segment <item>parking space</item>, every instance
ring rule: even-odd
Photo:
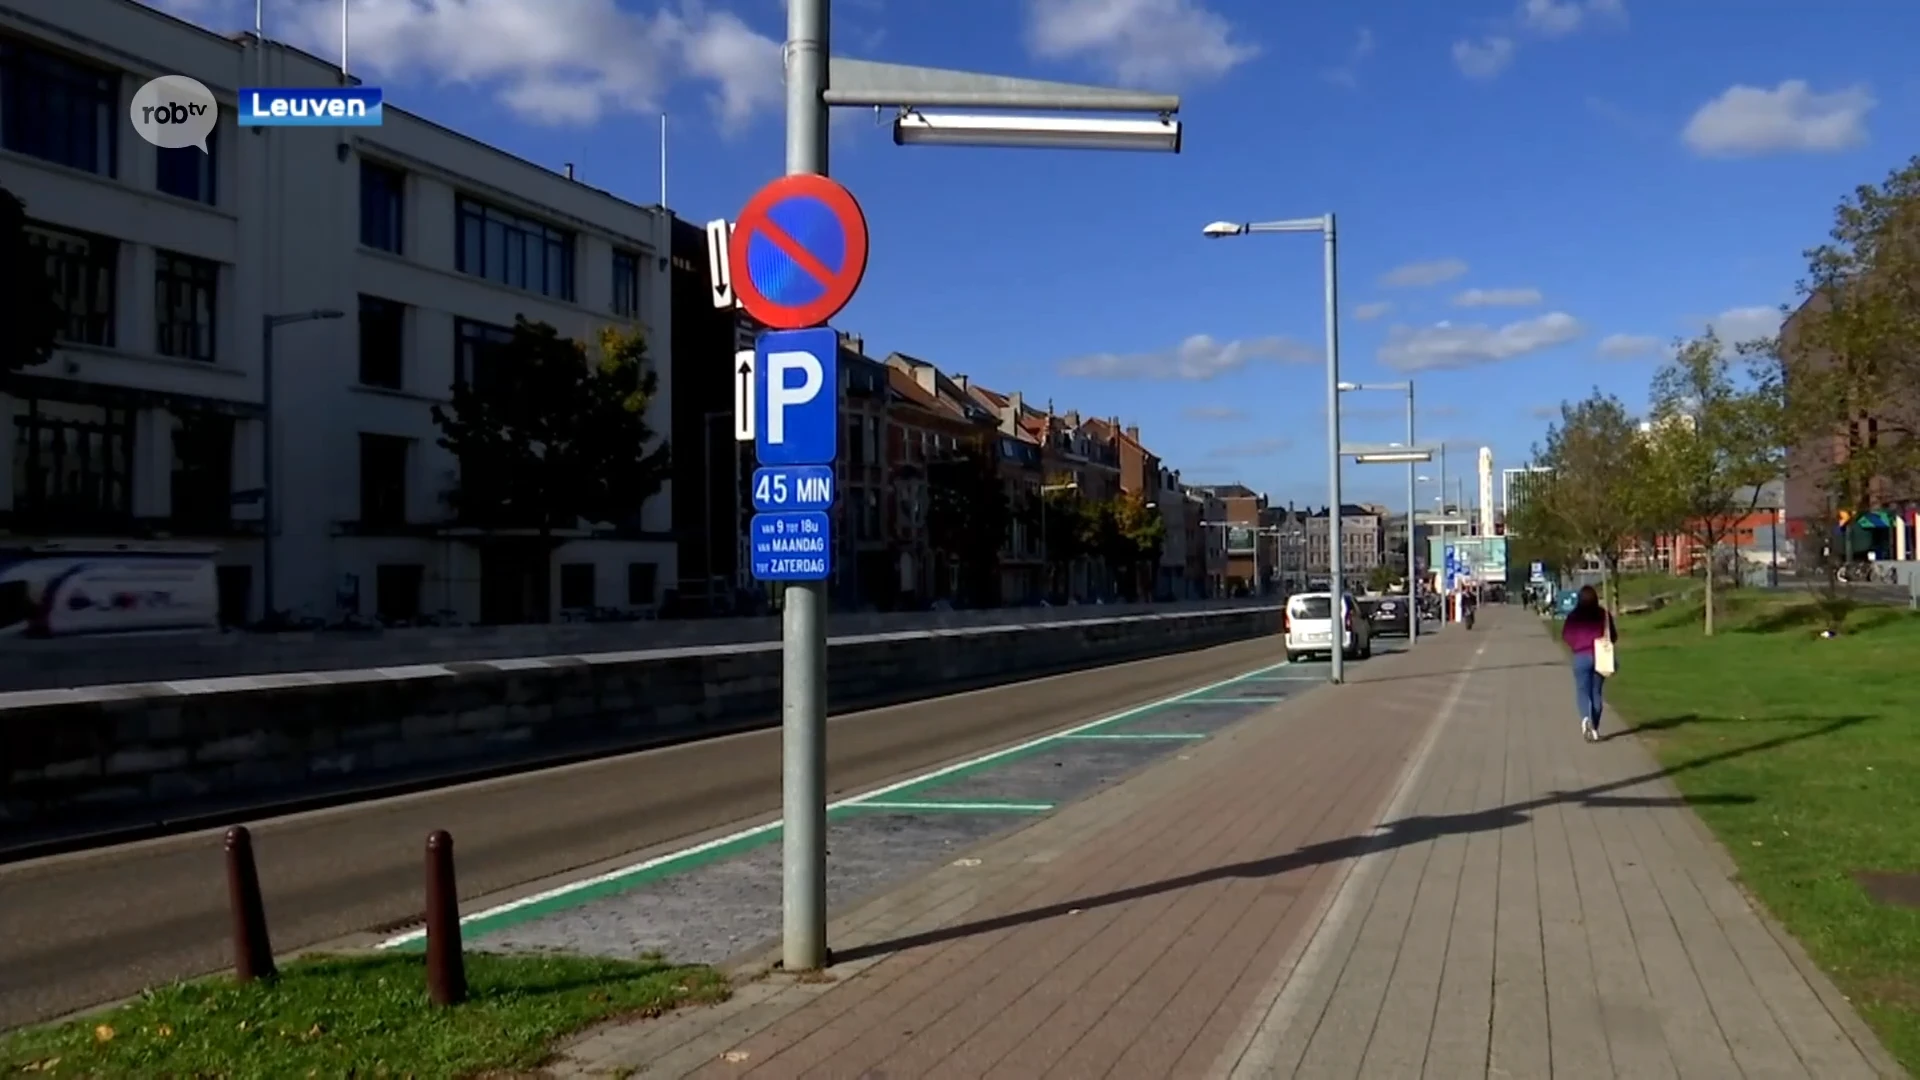
[[[837,910],[924,873],[975,845],[1023,826],[1325,681],[1324,665],[1294,664],[1264,667],[1169,699],[1155,701],[841,800],[829,808],[828,901]],[[465,934],[471,947],[496,951],[565,951],[590,955],[627,956],[655,950],[681,962],[721,963],[770,940],[779,932],[781,903],[780,823],[772,820],[692,847],[467,916]],[[383,947],[418,947],[418,931],[384,941]]]

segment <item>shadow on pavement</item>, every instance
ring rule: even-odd
[[[1312,844],[1281,855],[1203,870],[1156,882],[851,948],[834,954],[836,963],[866,959],[1061,917],[1094,908],[1110,906],[1225,879],[1274,877],[1301,869],[1387,851],[1448,836],[1501,830],[1530,821],[1529,812],[1558,804],[1591,808],[1660,807],[1753,801],[1752,795],[1710,796],[1693,803],[1674,797],[1615,796],[1610,793],[1685,772],[1829,734],[1861,722],[1861,717],[1841,717],[1810,731],[1788,734],[1704,756],[1663,769],[1568,792],[1557,792],[1494,808],[1457,814],[1415,816],[1387,823],[1370,835],[1353,836]]]

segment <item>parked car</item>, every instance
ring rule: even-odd
[[[1410,636],[1411,631],[1410,622],[1411,602],[1404,596],[1387,595],[1363,601],[1363,608],[1366,612],[1372,636]]]
[[[1295,595],[1289,599],[1286,611],[1285,656],[1290,663],[1312,655],[1330,655],[1337,646],[1345,657],[1364,659],[1371,656],[1371,627],[1351,595],[1343,594],[1342,616],[1337,627],[1333,617],[1332,597],[1329,592],[1309,592]]]

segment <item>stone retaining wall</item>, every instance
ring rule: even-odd
[[[274,807],[456,779],[778,723],[782,653],[777,643],[745,643],[694,648],[129,684],[0,694],[0,851],[74,831],[145,826],[205,814]],[[1263,607],[834,638],[829,647],[829,704],[837,712],[932,697],[975,687],[1193,649],[1277,632],[1279,609]]]

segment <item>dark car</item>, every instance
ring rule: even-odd
[[[1365,601],[1370,628],[1374,636],[1408,636],[1410,632],[1409,619],[1410,603],[1404,596],[1385,596]]]

